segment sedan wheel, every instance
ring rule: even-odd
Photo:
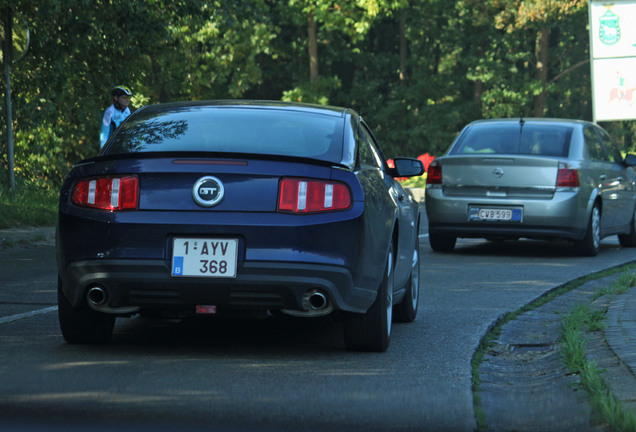
[[[369,310],[365,314],[349,313],[345,315],[344,326],[344,337],[347,348],[362,351],[372,351],[381,352],[386,351],[389,345],[391,333],[393,302],[393,268],[394,264],[393,251],[393,244],[390,244],[385,270],[384,276],[379,288],[377,298]]]
[[[407,283],[407,290],[401,303],[394,307],[394,313],[395,321],[400,322],[413,322],[417,314],[419,299],[419,284],[420,264],[419,243],[419,239],[416,239],[413,255],[411,274]]]
[[[60,280],[58,280],[58,313],[59,321],[63,337],[68,343],[75,344],[97,344],[105,342],[110,339],[112,335],[116,318],[112,315],[98,312],[93,310],[85,303],[77,307],[73,307],[64,294],[62,290],[62,285]]]
[[[429,242],[432,249],[436,252],[450,252],[454,249],[456,242],[456,237],[442,235],[433,233],[429,231]]]
[[[627,234],[622,234],[618,235],[620,245],[623,247],[636,247],[636,208],[631,221],[630,232]]]
[[[586,234],[584,238],[576,243],[575,247],[576,247],[578,253],[583,256],[596,256],[600,250],[600,241],[601,213],[599,205],[595,204],[592,210]]]

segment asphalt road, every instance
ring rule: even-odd
[[[0,429],[66,430],[102,426],[102,430],[147,429],[156,430],[277,431],[318,431],[331,430],[364,431],[472,431],[476,426],[473,409],[470,361],[480,340],[497,318],[524,305],[548,290],[586,274],[636,260],[636,249],[621,249],[614,237],[604,241],[601,253],[595,258],[575,257],[567,243],[461,241],[453,254],[433,254],[423,232],[420,312],[414,324],[395,324],[390,350],[383,354],[346,352],[338,320],[301,321],[292,319],[179,321],[159,321],[136,318],[118,320],[112,342],[102,346],[72,346],[64,343],[57,324],[55,259],[52,246],[0,250]]]

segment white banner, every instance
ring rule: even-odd
[[[592,67],[592,90],[594,117],[594,121],[623,120],[636,119],[636,99],[633,94],[636,89],[636,0],[623,1],[619,0],[612,1],[592,1],[589,8],[590,48]]]

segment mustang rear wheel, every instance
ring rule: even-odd
[[[419,276],[420,270],[419,238],[416,238],[413,254],[412,267],[409,279],[407,283],[407,291],[402,301],[394,307],[394,319],[398,322],[413,322],[417,314],[419,299]]]
[[[73,307],[62,291],[62,283],[58,278],[58,314],[60,326],[64,339],[71,344],[97,344],[105,342],[112,337],[116,316],[98,312],[93,310],[85,303],[77,307]]]
[[[389,345],[391,333],[393,302],[393,268],[394,264],[393,251],[393,244],[391,244],[389,250],[383,279],[379,288],[377,298],[369,310],[365,314],[349,313],[345,315],[344,324],[344,337],[347,348],[362,351],[372,351],[381,352],[386,351]]]

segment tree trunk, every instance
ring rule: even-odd
[[[400,84],[403,86],[407,84],[407,72],[406,68],[407,54],[407,42],[405,32],[406,24],[406,20],[404,15],[404,11],[400,12],[399,25],[399,44],[400,66],[400,70],[399,74]]]
[[[316,24],[315,22],[313,12],[309,12],[308,17],[308,48],[309,54],[310,76],[310,82],[315,82],[318,78],[318,57],[317,34]]]
[[[473,103],[479,110],[480,115],[482,115],[482,99],[484,83],[481,79],[477,78],[473,84]],[[480,37],[479,47],[477,55],[477,60],[478,60],[484,57],[487,50],[487,41]]]
[[[483,82],[478,79],[474,81],[473,86],[473,101],[476,106],[479,107],[482,105],[481,100],[483,92]]]
[[[546,109],[547,86],[548,82],[548,54],[550,30],[549,28],[542,28],[539,32],[537,38],[536,54],[537,58],[537,63],[536,78],[540,81],[542,90],[540,94],[534,98],[534,117],[543,117]]]
[[[0,25],[2,25],[4,31],[5,37],[2,42],[3,64],[5,87],[5,97],[6,117],[7,133],[6,131],[7,141],[7,154],[9,182],[9,188],[11,192],[15,192],[14,161],[13,132],[12,125],[13,127],[11,96],[10,64],[12,60],[11,55],[12,54],[13,42],[12,38],[13,34],[12,23],[13,21],[11,8],[2,10],[3,21]]]

